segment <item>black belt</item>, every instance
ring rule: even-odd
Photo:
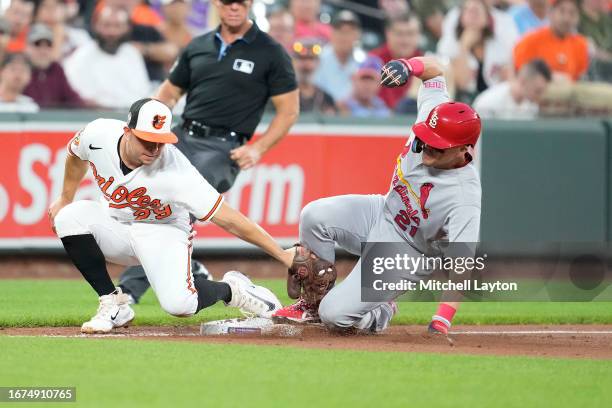
[[[232,131],[226,128],[216,127],[209,126],[197,121],[188,119],[183,122],[182,128],[191,136],[202,138],[214,137],[229,140],[235,140],[243,143],[250,139],[251,135],[244,133]]]

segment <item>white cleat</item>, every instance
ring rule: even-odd
[[[249,317],[256,316],[258,317],[269,318],[282,306],[276,295],[266,288],[261,286],[254,285],[252,281],[242,273],[235,271],[228,271],[221,280],[230,286],[232,293],[232,299],[226,306],[236,307],[240,309],[242,313]]]
[[[128,327],[129,323],[134,319],[135,314],[129,303],[129,296],[123,293],[120,288],[117,288],[115,293],[99,297],[100,303],[96,315],[90,320],[84,323],[81,328],[81,333],[93,334],[97,333],[104,334],[111,332],[113,328],[122,327]]]

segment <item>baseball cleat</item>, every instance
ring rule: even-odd
[[[381,322],[378,324],[380,328],[376,330],[379,332],[383,331],[388,328],[392,319],[398,311],[398,307],[396,301],[392,301],[385,303],[380,306],[380,318]]]
[[[102,296],[98,299],[100,303],[96,315],[82,325],[81,330],[82,333],[92,334],[96,333],[101,334],[105,334],[111,332],[113,328],[122,327],[128,327],[129,323],[134,319],[135,314],[129,304],[129,296],[123,293],[119,287],[115,292],[111,294]]]
[[[130,294],[126,294],[128,301],[128,305],[133,305],[137,303],[138,303],[134,297]]]
[[[316,305],[308,304],[305,300],[300,298],[296,303],[289,305],[278,310],[271,316],[274,323],[304,324],[311,323],[316,323],[320,322]]]
[[[268,289],[264,287],[255,285],[247,276],[237,271],[228,271],[221,280],[230,286],[232,294],[231,301],[225,305],[239,308],[244,315],[248,317],[255,317],[271,318],[272,314],[282,307],[281,303],[276,296]]]

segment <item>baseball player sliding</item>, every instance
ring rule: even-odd
[[[302,211],[300,221],[300,242],[294,251],[295,257],[289,272],[287,287],[290,297],[299,298],[298,302],[277,311],[272,318],[276,321],[306,322],[320,320],[328,326],[339,328],[355,328],[377,332],[384,330],[398,309],[393,300],[402,293],[391,293],[387,302],[361,302],[361,262],[359,261],[345,280],[335,287],[335,243],[351,253],[359,255],[361,242],[407,242],[412,250],[411,257],[437,253],[433,244],[440,240],[475,243],[479,237],[481,202],[481,188],[479,176],[472,161],[473,151],[481,130],[481,121],[477,113],[466,104],[449,101],[442,69],[434,58],[418,57],[407,60],[393,60],[383,67],[381,85],[389,87],[403,86],[411,74],[423,80],[418,96],[418,116],[406,145],[397,160],[389,191],[386,195],[348,195],[325,198],[309,203]],[[430,332],[447,334],[459,303],[441,303],[429,327]],[[410,279],[416,278],[427,271],[420,271]]]
[[[62,193],[49,209],[50,220],[70,259],[99,296],[99,307],[95,316],[82,325],[82,333],[108,333],[114,328],[128,325],[134,318],[134,312],[128,304],[128,296],[115,287],[106,269],[105,260],[124,265],[142,265],[163,309],[174,316],[189,316],[221,300],[228,306],[236,307],[249,314],[268,317],[281,306],[275,295],[267,289],[253,284],[245,275],[235,271],[227,272],[220,283],[191,273],[192,231],[189,213],[203,221],[211,221],[232,234],[259,247],[287,266],[291,266],[292,254],[284,251],[263,229],[223,202],[223,198],[173,145],[178,140],[170,130],[172,115],[169,107],[156,100],[148,98],[135,102],[131,107],[126,123],[118,120],[98,119],[90,123],[69,142]],[[77,188],[87,171],[90,166],[104,199],[98,202],[85,200],[73,202]]]

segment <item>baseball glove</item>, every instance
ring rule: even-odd
[[[321,259],[307,248],[299,244],[296,244],[296,253],[292,264],[288,271],[287,286],[287,291],[290,298],[297,299],[301,297],[309,304],[313,305],[317,305],[326,294],[333,288],[337,275],[336,267],[331,263]]]

